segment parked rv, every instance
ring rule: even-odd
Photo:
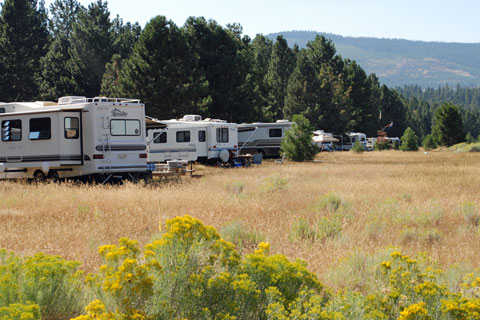
[[[353,149],[352,148],[356,141],[359,141],[365,149],[367,146],[367,141],[366,134],[358,132],[351,132],[339,137],[341,145],[337,145],[338,149],[347,151],[351,149]]]
[[[396,137],[382,137],[380,138],[367,138],[367,142],[366,147],[367,150],[373,150],[375,147],[375,145],[379,139],[381,139],[385,141],[388,145],[388,148],[393,149],[397,146],[401,145],[400,144],[400,138]]]
[[[287,131],[294,123],[287,120],[278,120],[274,123],[264,123],[258,122],[249,124],[245,123],[238,125],[238,134],[239,154],[253,154],[258,153],[265,157],[278,157],[279,155],[281,141]]]
[[[324,132],[324,130],[317,130],[313,132],[312,142],[322,151],[332,151],[334,150],[333,143],[338,143],[339,141],[337,138],[333,137],[333,134]]]
[[[125,178],[135,180],[147,174],[144,111],[144,105],[139,100],[101,97],[90,98],[75,96],[61,97],[57,102],[22,102],[4,103],[0,105],[1,140],[0,145],[0,178],[32,178],[37,180],[81,177],[105,182],[114,177]]]
[[[237,124],[233,123],[228,123],[223,120],[206,118],[203,121],[201,115],[185,115],[182,119],[163,120],[159,120],[147,117],[147,130],[148,162],[165,162],[169,160],[178,160],[197,161],[203,163],[210,163],[219,161],[224,162],[228,162],[237,155],[238,142],[237,137]]]

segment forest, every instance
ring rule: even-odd
[[[479,133],[480,112],[479,89],[440,87],[436,89],[422,89],[417,86],[390,88],[383,84],[375,74],[369,74],[355,61],[338,55],[333,41],[319,34],[303,48],[289,44],[281,34],[273,40],[260,34],[253,39],[243,34],[241,24],[220,25],[215,21],[200,17],[191,17],[180,27],[164,16],[155,16],[143,28],[137,23],[126,22],[119,16],[111,17],[107,2],[98,0],[85,7],[75,0],[55,0],[48,9],[41,0],[4,0],[0,16],[0,102],[48,100],[56,101],[59,97],[71,95],[93,97],[98,95],[138,98],[145,102],[147,115],[162,119],[177,118],[185,114],[199,114],[205,117],[218,118],[234,122],[273,121],[301,114],[309,120],[313,127],[337,134],[352,131],[359,131],[373,137],[378,130],[393,121],[389,136],[401,136],[407,127],[412,127],[420,139],[431,131],[433,113],[438,106],[446,102],[455,103],[460,109],[464,123],[464,133],[469,132],[476,137]]]

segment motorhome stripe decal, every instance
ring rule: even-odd
[[[0,162],[6,162],[8,163],[9,161],[17,163],[24,162],[32,162],[59,161],[81,161],[81,155],[36,155],[34,156],[13,156],[6,158],[8,157],[0,157]]]
[[[146,146],[144,145],[97,145],[96,148],[97,151],[141,151],[146,150]]]
[[[154,150],[150,149],[149,152],[150,153],[163,153],[180,152],[194,152],[197,150],[195,149],[178,149],[160,150]]]
[[[99,170],[103,170],[118,169],[143,169],[147,170],[147,166],[145,165],[134,165],[130,166],[104,166],[98,167]]]

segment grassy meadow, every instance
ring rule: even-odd
[[[268,161],[259,167],[231,169],[197,167],[204,176],[199,179],[184,178],[179,182],[146,186],[131,184],[120,186],[79,185],[71,183],[40,185],[0,181],[0,247],[21,255],[32,255],[38,252],[60,255],[66,259],[80,261],[84,270],[91,271],[103,264],[98,253],[98,246],[117,243],[122,236],[138,240],[141,246],[160,237],[166,219],[187,214],[215,227],[225,239],[234,242],[241,253],[251,252],[261,240],[270,243],[270,252],[284,254],[290,259],[301,258],[308,262],[308,269],[316,274],[324,284],[334,289],[347,287],[361,290],[369,286],[368,281],[372,279],[371,266],[380,264],[395,248],[406,254],[425,252],[445,270],[453,288],[469,272],[480,267],[480,192],[480,155],[472,153],[432,152],[425,154],[418,152],[383,151],[355,154],[349,152],[322,153],[311,163],[284,163],[280,165]]]

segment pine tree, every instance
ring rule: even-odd
[[[50,7],[51,18],[49,21],[50,31],[54,38],[48,49],[48,51],[45,56],[41,58],[40,62],[41,68],[41,73],[39,81],[39,94],[42,99],[47,100],[55,100],[62,96],[71,95],[76,95],[76,89],[72,74],[66,66],[70,58],[69,50],[70,46],[70,39],[73,29],[73,25],[77,19],[78,13],[82,8],[80,4],[75,0],[55,0]]]
[[[204,114],[206,102],[201,99],[208,99],[205,93],[206,83],[199,73],[197,67],[198,57],[190,48],[184,33],[171,21],[162,16],[157,16],[148,23],[142,33],[129,58],[125,60],[120,70],[117,89],[109,89],[122,95],[140,98],[146,105],[146,114],[162,119],[168,119],[189,113]],[[115,78],[111,74],[112,70],[108,69],[107,76]],[[103,90],[107,90],[105,85]]]
[[[405,151],[417,151],[418,149],[418,138],[413,130],[409,127],[408,127],[401,138],[401,141],[400,150]]]
[[[475,140],[470,132],[468,132],[465,138],[465,142],[468,144],[470,144],[474,142],[475,142]]]
[[[36,81],[40,73],[39,60],[45,53],[50,40],[47,29],[47,18],[45,9],[42,2],[39,3],[35,0],[5,0],[2,9],[0,17],[0,101],[29,101],[35,99],[38,94],[38,85]]]
[[[450,146],[457,143],[462,142],[464,138],[463,123],[458,107],[450,103],[445,103],[435,111],[432,129],[432,134],[437,144],[441,146]]]
[[[267,85],[269,89],[269,95],[268,97],[269,105],[265,111],[265,117],[270,120],[273,121],[283,118],[283,111],[285,103],[285,99],[287,88],[289,78],[295,66],[295,55],[288,46],[287,41],[280,35],[273,46],[267,73],[266,78]]]
[[[293,161],[301,162],[313,159],[318,150],[316,146],[312,143],[313,129],[308,119],[301,115],[294,115],[292,120],[294,123],[290,129],[286,132],[281,144],[281,154]]]
[[[429,134],[425,136],[422,143],[423,148],[428,151],[433,149],[437,148],[437,145],[432,135],[430,134]]]
[[[112,24],[109,18],[110,14],[107,7],[107,3],[100,0],[89,5],[88,9],[81,10],[78,16],[78,20],[74,23],[71,38],[71,45],[69,49],[69,53],[70,57],[67,63],[68,70],[72,75],[75,87],[76,95],[82,95],[91,97],[99,95],[101,86],[102,78],[105,71],[106,63],[109,62],[113,54],[113,43]]]
[[[249,39],[240,37],[242,31],[240,25],[235,25],[224,28],[213,20],[207,21],[203,18],[191,18],[186,21],[184,28],[189,44],[194,52],[199,56],[198,69],[208,85],[208,96],[211,103],[206,106],[208,116],[236,122],[244,121],[243,115],[251,114],[254,107],[251,103],[252,99],[248,88],[252,86],[246,83],[250,70],[248,54],[246,51]]]

